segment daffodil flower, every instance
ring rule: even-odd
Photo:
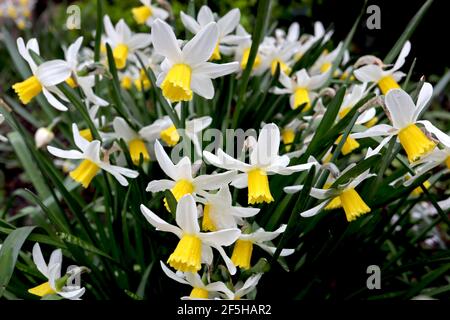
[[[401,87],[397,83],[406,75],[402,72],[398,71],[405,63],[405,59],[408,55],[410,51],[411,47],[411,43],[408,41],[406,41],[394,65],[391,69],[385,70],[382,66],[373,64],[363,66],[355,70],[354,74],[357,79],[362,82],[372,82],[377,83],[382,93],[385,95],[392,89],[397,89]]]
[[[336,209],[341,207],[343,208],[348,222],[352,221],[365,214],[369,213],[371,210],[359,195],[355,189],[358,185],[366,179],[374,176],[374,174],[370,174],[368,170],[358,176],[352,179],[348,182],[346,184],[333,187],[330,186],[324,189],[315,188],[311,188],[310,195],[312,197],[323,201],[316,206],[299,214],[303,217],[311,217],[319,213],[323,209]],[[303,189],[303,185],[295,185],[283,188],[285,192],[290,194],[295,193]],[[345,174],[345,173],[356,164],[353,164],[342,171],[341,175]]]
[[[309,70],[310,74],[315,75],[328,72],[331,68],[342,47],[342,43],[338,43],[340,44],[332,51],[328,53],[329,52],[323,52],[313,65]]]
[[[55,156],[65,159],[83,160],[77,168],[69,173],[70,177],[81,184],[85,188],[87,188],[92,180],[97,174],[102,169],[113,175],[122,186],[128,186],[128,181],[124,177],[135,178],[140,174],[136,171],[114,165],[100,159],[101,149],[101,142],[97,140],[90,142],[81,136],[76,124],[72,124],[72,128],[74,141],[79,150],[64,150],[50,146],[47,147],[48,151]]]
[[[169,13],[165,10],[156,6],[152,5],[151,0],[140,0],[142,6],[136,7],[132,9],[132,13],[135,20],[138,24],[145,24],[151,27],[153,22],[157,19],[165,20],[169,17]]]
[[[209,60],[221,60],[221,54],[229,55],[233,53],[233,46],[237,45],[248,39],[248,36],[241,36],[230,34],[236,29],[239,24],[240,18],[240,10],[236,8],[231,10],[225,15],[216,21],[214,14],[208,6],[204,5],[200,9],[197,16],[197,20],[186,14],[182,10],[180,14],[182,23],[188,30],[194,34],[196,34],[204,27],[211,22],[217,22],[218,34],[219,32],[218,41],[212,54]]]
[[[121,69],[125,68],[128,58],[138,50],[148,47],[151,43],[151,38],[150,34],[140,33],[133,34],[125,22],[122,18],[114,27],[108,15],[104,16],[104,26],[107,37],[105,41],[110,44],[117,69]]]
[[[94,94],[93,88],[95,84],[95,75],[80,76],[78,73],[80,66],[78,57],[81,46],[83,41],[83,37],[79,37],[73,44],[69,46],[65,52],[65,59],[71,69],[71,75],[66,81],[72,88],[79,86],[82,90],[85,95],[87,100],[93,104],[100,106],[107,106],[109,103],[103,99]]]
[[[205,150],[203,154],[206,160],[217,167],[223,168],[229,170],[237,170],[241,172],[231,184],[238,188],[243,188],[248,187],[248,203],[251,204],[267,202],[266,203],[274,202],[269,185],[268,174],[274,174],[289,175],[295,172],[307,170],[317,163],[314,162],[288,167],[290,159],[286,155],[280,156],[278,154],[280,139],[280,130],[274,123],[264,125],[255,144],[250,153],[250,164],[245,163],[232,157],[225,153],[222,149],[218,149],[216,156]]]
[[[16,83],[12,87],[18,95],[23,104],[28,104],[31,100],[42,92],[49,103],[51,105],[56,109],[62,111],[67,111],[67,107],[62,104],[53,94],[64,100],[67,100],[55,86],[67,80],[71,74],[71,70],[67,63],[63,60],[53,60],[45,62],[37,66],[30,54],[29,50],[33,51],[37,54],[39,54],[39,48],[37,40],[34,38],[28,41],[26,47],[22,38],[17,38],[17,44],[18,50],[20,54],[28,63],[32,72],[32,76],[22,82]]]
[[[243,269],[249,269],[251,266],[251,261],[254,244],[255,245],[272,255],[274,254],[277,248],[266,244],[265,242],[271,241],[277,237],[281,234],[286,230],[287,225],[283,224],[276,230],[272,232],[268,232],[261,228],[252,233],[242,233],[236,241],[233,251],[231,259],[235,266],[239,267]],[[279,256],[287,256],[292,254],[296,250],[292,249],[282,249]]]
[[[418,118],[432,96],[433,89],[430,83],[424,83],[417,100],[417,106],[413,101],[409,95],[404,91],[400,89],[393,89],[387,93],[385,101],[389,117],[393,125],[382,124],[376,125],[363,132],[357,133],[353,133],[349,136],[355,139],[379,136],[388,136],[380,144],[385,144],[393,135],[397,137],[407,154],[409,162],[413,162],[432,151],[435,147],[436,143],[428,138],[422,130],[416,124],[421,124],[430,132],[434,133],[436,128],[428,121],[419,121]]]
[[[292,109],[297,109],[299,106],[304,105],[302,111],[304,112],[311,109],[311,103],[315,95],[313,91],[323,86],[329,77],[330,76],[329,72],[313,76],[309,76],[308,72],[304,69],[303,69],[296,72],[292,78],[281,72],[279,79],[284,88],[275,87],[272,92],[279,95],[284,94],[290,94],[290,105]]]
[[[161,261],[160,262],[161,268],[166,275],[173,280],[177,281],[179,283],[191,286],[192,288],[190,295],[187,297],[183,297],[180,299],[208,299],[218,295],[219,291],[223,293],[227,292],[225,284],[222,282],[216,282],[210,283],[205,285],[198,273],[193,273],[189,272],[183,273],[179,272],[175,273],[171,270]]]
[[[168,258],[167,263],[176,270],[184,272],[196,272],[200,270],[202,262],[211,265],[213,258],[212,248],[216,249],[222,257],[231,275],[236,274],[236,268],[226,254],[222,246],[228,246],[235,242],[240,234],[240,229],[226,229],[214,232],[202,233],[198,223],[198,214],[194,198],[190,195],[185,195],[178,202],[176,213],[176,220],[177,226],[169,224],[163,220],[142,204],[141,211],[149,223],[154,226],[157,230],[174,233],[180,240],[174,251]]]
[[[347,114],[367,93],[366,90],[368,84],[365,83],[361,85],[354,85],[349,93],[345,95],[339,110],[338,118],[340,119],[344,118]],[[358,142],[353,138],[349,136],[344,143],[341,151],[343,155],[347,155],[360,146]],[[369,122],[370,120],[374,118],[376,114],[376,110],[372,107],[364,111],[356,120],[355,124],[361,124]],[[342,138],[342,135],[337,139],[336,144],[338,144]]]
[[[229,183],[236,175],[236,172],[231,171],[219,174],[205,175],[201,175],[194,178],[193,173],[191,160],[187,157],[183,157],[175,166],[157,139],[155,142],[155,152],[156,158],[161,168],[164,172],[171,180],[154,180],[149,183],[146,189],[147,192],[158,192],[170,189],[172,193],[177,201],[183,196],[187,194],[195,194],[196,192],[208,190],[217,190],[222,186]],[[165,207],[168,208],[167,202]]]
[[[127,143],[132,161],[136,165],[138,165],[140,160],[141,154],[145,163],[151,159],[146,146],[144,137],[140,133],[141,131],[137,132],[131,128],[128,124],[124,119],[120,117],[116,117],[113,121],[113,127],[117,138],[121,138]]]
[[[294,55],[298,48],[298,44],[295,42],[284,42],[280,44],[275,42],[275,38],[270,37],[266,37],[263,42],[260,46],[260,51],[264,68],[270,68],[272,76],[274,75],[278,65],[280,65],[280,72],[289,75],[291,72],[291,67],[294,63]]]
[[[154,23],[152,29],[152,39],[155,52],[165,57],[165,59],[161,65],[162,72],[158,75],[157,84],[162,90],[164,96],[171,102],[188,101],[192,100],[194,92],[207,99],[212,99],[214,95],[214,87],[211,80],[221,76],[235,72],[238,68],[238,64],[234,62],[222,64],[216,64],[208,62],[213,52],[218,41],[219,33],[216,22],[211,22],[201,29],[190,41],[185,44],[181,50],[179,44],[173,31],[169,25],[163,21],[158,19]]]
[[[231,228],[236,228],[238,224],[242,225],[244,222],[243,218],[253,217],[261,210],[257,208],[250,208],[234,206],[232,204],[232,196],[230,191],[228,185],[223,185],[217,193],[208,193],[201,191],[197,192],[197,196],[196,198],[197,202],[204,204],[202,223],[202,230],[207,231],[214,231]]]
[[[80,300],[80,298],[85,292],[85,288],[81,288],[67,285],[74,277],[86,269],[84,268],[76,267],[72,269],[65,276],[61,277],[62,257],[62,252],[60,248],[52,252],[48,265],[45,261],[40,247],[38,243],[36,243],[33,248],[33,260],[37,268],[48,280],[48,281],[27,291],[30,293],[37,296],[43,297],[47,295],[56,294],[64,298],[72,300]]]
[[[180,141],[180,136],[175,126],[171,120],[169,116],[165,116],[159,119],[158,119],[153,123],[141,129],[140,133],[148,142],[152,142],[158,140],[156,139],[161,139],[166,145],[172,147],[176,145]]]
[[[242,71],[246,69],[251,48],[252,42],[251,35],[246,31],[242,25],[238,25],[236,29],[236,35],[243,39],[238,45],[234,47],[234,60],[239,63],[240,69]],[[262,63],[262,57],[260,51],[258,50],[257,54],[254,61],[252,68],[252,75],[261,75],[266,69]]]
[[[244,283],[241,281],[237,283],[234,287],[235,291],[234,292],[225,286],[225,290],[223,289],[220,291],[225,291],[223,296],[222,294],[222,299],[233,300],[240,300],[255,289],[263,274],[262,273],[258,273],[258,274],[253,275],[247,279]]]
[[[302,121],[297,118],[295,118],[289,122],[281,131],[281,135],[282,141],[285,145],[286,151],[290,151],[293,143],[295,139],[296,134],[302,124]]]

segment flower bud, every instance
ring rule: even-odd
[[[38,129],[35,134],[35,143],[37,148],[40,148],[46,145],[52,141],[54,137],[54,133],[52,131],[45,127],[42,127]]]

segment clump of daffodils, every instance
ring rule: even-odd
[[[182,284],[185,299],[236,299],[256,297],[258,284],[271,280],[269,267],[291,270],[299,251],[304,252],[299,243],[312,222],[318,228],[322,219],[329,217],[351,226],[378,221],[387,196],[381,188],[410,197],[423,197],[423,189],[432,190],[433,184],[422,177],[437,168],[450,169],[450,137],[423,115],[433,97],[433,85],[426,81],[415,82],[414,89],[402,82],[412,43],[405,41],[393,66],[372,55],[356,57],[319,22],[315,23],[314,34],[306,34],[298,23],[258,38],[243,28],[239,8],[220,16],[204,5],[192,16],[185,11],[173,18],[167,5],[158,1],[142,0],[130,10],[136,24],[128,26],[124,19],[113,22],[107,14],[99,24],[104,33],[61,44],[61,54],[42,53],[37,38],[15,40],[23,72],[11,88],[21,112],[13,112],[6,117],[12,128],[29,139],[26,129],[15,117],[20,114],[36,127],[31,136],[32,142],[23,145],[41,172],[30,180],[38,183],[35,204],[46,214],[38,223],[48,235],[38,234],[33,238],[58,247],[46,262],[39,243],[33,247],[27,279],[36,281],[28,292],[33,296],[78,299],[85,296],[104,297],[106,284],[120,287],[117,294],[140,298],[147,282],[156,272]],[[0,13],[15,19],[25,16],[33,1],[2,2]],[[76,266],[61,274],[62,255],[87,267]],[[71,282],[88,269],[87,284],[72,286]],[[46,116],[36,122],[29,119],[42,107]],[[174,30],[172,18],[179,19],[184,29]],[[136,294],[133,290],[135,278],[143,279]],[[402,164],[405,171],[395,171],[395,179],[388,176]]]

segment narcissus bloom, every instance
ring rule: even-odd
[[[307,170],[317,163],[314,162],[288,167],[290,159],[286,155],[280,156],[278,155],[280,140],[280,130],[275,124],[271,123],[266,125],[262,128],[257,141],[252,149],[250,153],[250,164],[245,163],[232,157],[225,153],[222,149],[218,149],[216,156],[205,150],[203,154],[207,161],[216,166],[222,168],[229,170],[237,170],[243,173],[237,176],[232,185],[238,188],[243,188],[248,187],[248,203],[251,204],[267,202],[268,203],[274,201],[270,190],[268,176],[270,174],[274,174],[289,175],[295,172]]]
[[[339,44],[333,51],[329,52],[323,52],[321,56],[317,59],[313,66],[310,69],[310,74],[314,75],[328,72],[331,68],[342,47],[342,43],[339,43]]]
[[[346,94],[340,107],[338,116],[339,120],[345,117],[350,110],[367,94],[366,89],[368,84],[364,84],[360,85],[354,85],[349,93]],[[342,147],[342,154],[346,155],[350,153],[359,147],[359,143],[355,139],[348,136]],[[364,111],[356,120],[355,124],[360,124],[367,123],[375,117],[376,113],[375,108],[371,108]],[[336,144],[338,144],[342,138],[342,135],[337,139]]]
[[[65,159],[83,160],[82,161],[79,166],[69,174],[71,178],[80,183],[85,188],[87,188],[92,180],[97,174],[102,169],[113,175],[122,186],[128,186],[128,181],[124,177],[135,178],[140,174],[136,171],[110,164],[107,160],[100,160],[101,148],[101,142],[97,140],[94,140],[90,142],[81,136],[76,124],[72,124],[72,128],[74,142],[80,151],[76,150],[64,150],[50,146],[47,147],[48,151],[55,156]]]
[[[296,109],[300,106],[304,105],[301,111],[306,111],[310,110],[312,101],[314,96],[313,90],[317,89],[323,86],[331,74],[328,72],[310,77],[305,68],[296,72],[292,78],[283,73],[280,73],[279,81],[285,88],[280,88],[276,87],[272,90],[274,94],[290,94],[290,105],[292,109]]]
[[[222,246],[228,246],[235,242],[240,234],[240,229],[226,229],[214,232],[202,233],[198,223],[198,214],[194,198],[190,195],[185,195],[178,202],[176,213],[176,220],[177,226],[172,225],[164,221],[145,206],[141,205],[141,211],[149,223],[160,231],[169,232],[174,233],[180,240],[174,251],[168,258],[167,263],[176,270],[183,272],[196,272],[200,270],[202,262],[211,265],[213,258],[212,248],[216,249],[222,257],[229,271],[232,275],[236,273],[236,268],[226,254]]]
[[[48,280],[48,281],[38,286],[28,290],[28,292],[34,295],[42,297],[47,295],[56,294],[64,298],[72,300],[80,300],[80,298],[85,292],[85,288],[66,285],[77,275],[86,270],[86,268],[80,267],[73,267],[68,273],[62,277],[61,275],[62,261],[62,252],[60,248],[52,252],[48,265],[45,261],[40,247],[38,243],[36,243],[33,248],[33,260],[37,268]]]
[[[164,150],[164,149],[157,139],[155,142],[155,153],[158,163],[163,171],[172,180],[154,180],[149,183],[146,189],[149,192],[158,192],[170,189],[172,193],[177,201],[187,194],[194,194],[197,192],[207,190],[216,190],[228,183],[236,176],[236,172],[231,171],[219,174],[205,175],[201,175],[194,178],[193,165],[189,157],[185,156],[175,165]],[[168,208],[167,203],[166,204],[166,208]]]
[[[254,244],[270,254],[274,254],[277,248],[264,243],[274,239],[284,232],[286,229],[287,225],[283,224],[276,230],[272,232],[268,232],[261,228],[252,233],[242,233],[237,240],[234,247],[231,259],[235,266],[239,267],[243,269],[249,269],[251,266],[251,260]],[[296,250],[292,249],[282,249],[279,256],[287,256],[292,254]]]
[[[118,139],[123,139],[127,143],[132,161],[135,165],[139,164],[141,156],[142,154],[143,161],[146,162],[150,160],[150,156],[147,149],[144,138],[140,133],[133,130],[130,126],[124,119],[120,117],[116,117],[113,121],[113,126],[115,134]]]
[[[232,196],[230,191],[228,185],[224,185],[216,194],[201,191],[197,193],[196,201],[204,204],[202,223],[202,230],[207,231],[215,231],[230,228],[236,228],[238,224],[243,225],[243,218],[255,216],[261,209],[235,206],[232,205]]]
[[[34,38],[28,41],[26,47],[22,38],[17,38],[17,44],[18,50],[20,54],[28,63],[32,72],[32,76],[22,82],[16,83],[12,87],[18,95],[23,104],[28,104],[31,100],[42,92],[49,103],[56,109],[62,111],[67,111],[67,107],[62,104],[53,94],[64,100],[67,100],[55,86],[67,80],[71,74],[71,70],[67,63],[63,60],[53,60],[45,62],[37,66],[30,54],[29,50],[34,51],[36,54],[40,54],[37,40]]]
[[[352,179],[343,185],[329,186],[327,189],[311,188],[310,196],[323,201],[316,206],[306,211],[300,213],[301,216],[306,217],[311,217],[319,213],[323,209],[332,204],[328,209],[335,209],[341,207],[343,208],[348,222],[350,222],[365,214],[369,213],[371,210],[359,195],[355,189],[362,181],[375,175],[374,174],[370,174],[368,170],[358,176]],[[303,185],[296,185],[283,188],[286,193],[295,193],[303,189]],[[348,171],[352,167],[356,164],[353,164],[341,173],[341,175]]]
[[[281,72],[289,75],[291,72],[291,68],[294,63],[294,55],[298,48],[298,43],[285,41],[279,44],[274,37],[266,37],[263,42],[260,46],[260,52],[262,57],[262,61],[264,68],[268,68],[271,70],[271,74],[274,75],[278,64]]]
[[[78,57],[81,46],[83,41],[83,37],[79,37],[78,39],[65,50],[65,59],[67,63],[71,70],[71,76],[66,81],[71,87],[75,87],[79,86],[82,90],[85,95],[87,100],[93,104],[100,106],[107,106],[109,103],[103,99],[94,94],[93,88],[95,84],[95,75],[86,75],[82,76],[77,73],[81,68]]]
[[[223,299],[232,300],[240,300],[255,289],[263,274],[262,273],[258,273],[258,274],[253,275],[247,279],[244,283],[240,280],[234,287],[234,292],[227,287],[225,286],[226,290],[223,290],[226,292],[222,296]]]
[[[108,15],[104,16],[104,24],[106,36],[105,42],[109,43],[113,51],[113,55],[116,66],[119,70],[125,68],[129,56],[135,53],[137,50],[147,48],[151,43],[151,38],[150,34],[140,33],[133,34],[125,22],[122,18],[114,27]]]
[[[164,96],[172,102],[187,101],[192,100],[193,92],[207,99],[213,98],[214,94],[214,87],[211,80],[221,76],[235,72],[239,65],[235,62],[220,64],[216,64],[207,62],[213,53],[218,41],[219,33],[216,22],[211,22],[204,27],[188,42],[183,46],[182,50],[171,27],[163,21],[158,19],[154,23],[152,27],[152,41],[156,53],[166,57],[161,66],[162,72],[158,75],[157,84],[162,90]]]
[[[400,88],[398,82],[406,75],[402,72],[398,71],[405,63],[405,59],[408,55],[410,51],[411,47],[411,43],[408,41],[406,41],[394,65],[391,69],[385,70],[383,66],[372,64],[364,66],[355,70],[354,74],[357,79],[362,82],[372,82],[377,83],[381,91],[385,95],[392,89]]]
[[[226,293],[226,285],[222,282],[216,282],[205,284],[202,279],[198,273],[194,273],[188,272],[183,273],[179,272],[175,273],[171,270],[160,260],[160,264],[163,271],[168,277],[182,284],[190,285],[192,288],[190,295],[187,297],[182,297],[182,299],[206,299],[213,298],[213,296],[217,296],[219,292]]]
[[[382,124],[376,125],[360,133],[354,133],[349,136],[355,139],[379,136],[388,136],[380,143],[385,144],[393,135],[397,137],[407,154],[409,162],[413,162],[435,149],[436,143],[428,138],[425,134],[416,124],[422,124],[429,132],[433,132],[436,128],[428,121],[419,121],[418,118],[432,96],[433,89],[430,83],[424,83],[418,97],[417,106],[413,101],[409,95],[404,91],[400,89],[393,89],[387,93],[385,101],[389,117],[393,125]]]
[[[165,10],[156,6],[152,5],[151,0],[140,0],[142,6],[136,7],[132,9],[132,13],[135,20],[138,24],[146,24],[150,27],[156,19],[160,19],[165,20],[169,17],[169,13]]]
[[[221,60],[221,54],[229,55],[233,53],[233,47],[249,38],[246,36],[241,36],[230,34],[236,29],[239,24],[240,18],[240,10],[236,8],[230,11],[222,17],[216,20],[215,16],[208,6],[204,5],[200,9],[197,16],[197,20],[188,15],[183,12],[180,13],[182,23],[188,30],[194,34],[196,34],[204,27],[211,22],[217,22],[218,34],[218,41],[212,54],[209,60]]]

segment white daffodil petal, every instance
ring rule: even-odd
[[[192,77],[191,87],[192,91],[206,99],[211,99],[214,97],[214,93],[215,91],[214,86],[210,78],[204,75],[200,74],[193,74]]]
[[[175,186],[176,182],[171,180],[152,180],[147,186],[146,191],[156,193],[154,192],[159,192],[173,188]]]
[[[391,89],[386,95],[385,101],[386,105],[391,117],[392,123],[395,128],[400,129],[405,127],[413,122],[413,117],[415,109],[415,105],[413,101],[409,95],[404,91],[400,89]]]
[[[181,60],[181,51],[178,44],[175,34],[172,29],[168,24],[158,18],[152,25],[152,42],[156,52],[157,53],[168,58],[175,63]]]
[[[237,8],[231,10],[221,18],[217,21],[217,23],[221,37],[227,35],[235,30],[240,20],[240,10]]]
[[[38,270],[47,278],[49,277],[47,264],[46,263],[44,258],[39,244],[35,243],[32,250],[33,261],[35,264]]]
[[[238,62],[234,62],[219,64],[208,62],[206,62],[201,64],[193,70],[195,74],[204,75],[212,79],[213,79],[236,72],[239,68],[239,64]]]
[[[160,264],[163,271],[168,277],[182,284],[184,284],[188,285],[191,284],[181,277],[180,277],[166,266],[161,260],[160,263]]]
[[[50,146],[47,146],[47,150],[53,155],[60,158],[67,159],[71,159],[76,160],[84,158],[84,156],[80,151],[74,150],[64,150]]]
[[[211,56],[217,44],[218,38],[218,30],[217,26],[215,22],[211,22],[200,30],[183,48],[182,53],[185,62],[192,66],[196,66],[198,64],[206,62]]]
[[[63,104],[49,91],[45,88],[43,88],[42,91],[46,99],[49,103],[51,106],[60,111],[62,111],[64,112],[68,110],[68,108]]]
[[[49,86],[53,86],[63,82],[71,76],[71,70],[67,62],[63,60],[52,60],[43,63],[39,65],[36,71],[36,76],[39,80],[42,85],[46,87]]]
[[[170,232],[176,235],[180,238],[182,237],[182,230],[176,226],[170,224],[163,220],[158,216],[152,212],[152,211],[142,204],[141,203],[140,208],[142,213],[149,223],[157,229],[157,230],[166,232]]]
[[[199,235],[202,240],[206,243],[210,245],[223,246],[228,246],[235,242],[238,238],[242,232],[238,229],[223,229],[225,230],[214,231],[216,232],[200,233]]]
[[[176,221],[178,226],[185,232],[189,234],[197,234],[201,231],[198,222],[198,214],[196,205],[193,196],[188,194],[179,199],[176,211]]]

